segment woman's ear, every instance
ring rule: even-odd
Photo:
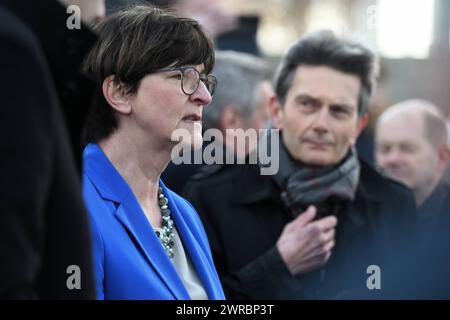
[[[117,79],[115,75],[111,75],[104,79],[102,87],[103,94],[106,100],[113,109],[122,114],[131,114],[131,105],[129,100],[129,96],[126,92],[124,85],[119,81]]]

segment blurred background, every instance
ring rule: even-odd
[[[368,127],[358,143],[360,148],[366,149],[363,153],[368,161],[373,162],[372,152],[373,148],[371,136],[373,125],[379,114],[391,105],[407,99],[416,98],[427,100],[437,105],[448,119],[450,129],[450,1],[446,0],[155,0],[150,2],[163,7],[167,7],[199,20],[212,36],[218,49],[231,49],[255,54],[266,59],[274,71],[281,56],[290,44],[307,32],[324,29],[331,30],[340,36],[363,42],[381,56],[381,71],[377,90],[370,110],[371,120]],[[106,0],[108,14],[126,5],[146,1],[126,0]]]
[[[382,58],[382,68],[379,86],[380,91],[375,100],[375,104],[388,105],[413,97],[425,99],[437,104],[448,117],[450,110],[450,91],[448,87],[450,80],[450,2],[446,0],[177,0],[162,0],[158,1],[147,1],[166,7],[178,7],[184,13],[200,20],[216,39],[216,46],[220,49],[231,49],[258,54],[276,66],[279,57],[293,41],[307,32],[322,29],[329,29],[341,36],[359,40],[377,51]],[[123,5],[139,2],[132,0],[106,0],[108,14]]]

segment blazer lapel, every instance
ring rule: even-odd
[[[180,210],[184,209],[177,206],[173,198],[162,182],[160,182],[163,187],[164,193],[168,199],[174,222],[180,235],[183,240],[183,244],[186,252],[189,256],[195,267],[206,291],[208,295],[209,299],[213,299],[218,298],[215,287],[212,285],[215,283],[220,283],[215,271],[213,268],[213,263],[205,254],[204,250],[199,243],[196,238],[187,225],[180,211]]]
[[[84,170],[105,200],[113,201],[119,204],[114,214],[130,235],[152,267],[161,279],[163,284],[169,289],[176,299],[190,299],[189,295],[184,286],[177,272],[165,252],[140,206],[136,198],[126,182],[110,162],[98,145],[90,144],[85,151],[87,154]]]
[[[132,204],[128,204],[124,205],[120,205],[115,214],[118,219],[127,230],[130,235],[140,248],[152,267],[160,277],[163,282],[173,294],[176,299],[181,299],[186,300],[190,298],[178,274],[161,245],[159,240],[156,236],[151,226],[147,220],[143,212],[141,217],[134,213],[142,209],[136,207]]]

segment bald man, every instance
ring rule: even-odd
[[[450,186],[443,181],[442,177],[448,163],[449,151],[447,129],[445,119],[437,107],[428,102],[420,100],[409,100],[393,106],[384,112],[378,120],[376,127],[375,141],[376,147],[375,154],[377,165],[395,178],[401,181],[413,190],[419,214],[419,221],[420,241],[414,241],[416,248],[410,266],[410,270],[402,270],[403,283],[408,283],[411,287],[407,294],[407,298],[422,299],[450,299],[450,235],[448,231],[450,227]]]
[[[376,131],[376,164],[391,175],[405,184],[413,190],[417,206],[421,207],[437,187],[446,168],[450,154],[448,144],[448,139],[445,119],[437,107],[428,102],[420,100],[409,100],[393,106],[383,113],[377,122]]]

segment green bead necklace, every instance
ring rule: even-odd
[[[173,230],[174,224],[173,220],[171,218],[171,212],[168,206],[168,199],[164,195],[161,187],[158,187],[158,203],[160,207],[161,212],[163,221],[163,227],[161,232],[157,230],[155,231],[156,235],[160,241],[166,253],[171,260],[174,256],[174,252],[173,249],[175,242],[174,234]]]

